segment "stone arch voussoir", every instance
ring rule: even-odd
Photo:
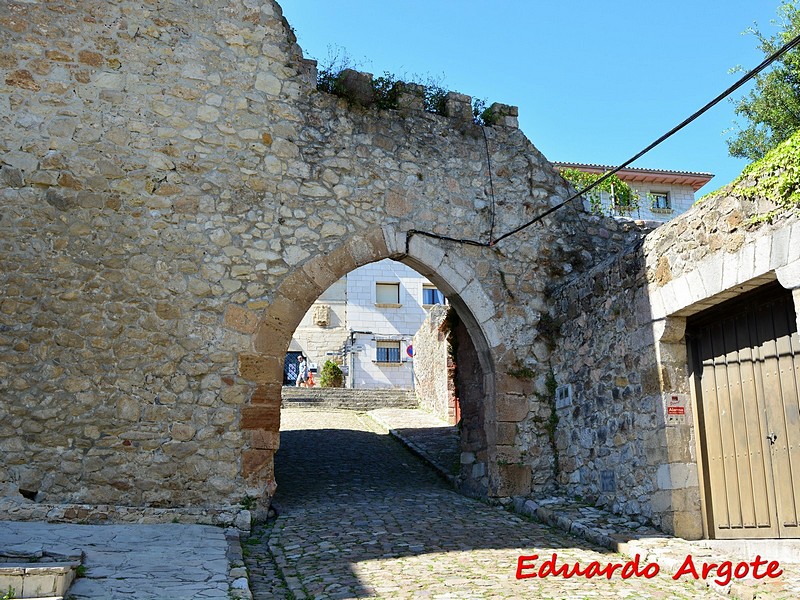
[[[384,226],[349,238],[331,251],[314,256],[294,268],[277,288],[254,328],[251,351],[240,354],[238,362],[238,374],[252,385],[249,403],[242,407],[241,427],[249,444],[243,451],[242,475],[251,487],[261,489],[270,497],[276,486],[273,473],[273,456],[279,445],[280,407],[284,356],[293,334],[309,307],[333,283],[356,268],[388,257],[404,262],[428,278],[450,298],[473,341],[482,372],[482,383],[486,401],[484,426],[486,435],[490,494],[509,489],[496,465],[497,412],[495,406],[495,396],[507,397],[506,384],[496,385],[494,365],[497,357],[506,352],[496,325],[497,313],[490,295],[486,293],[476,272],[474,258],[460,255],[457,249],[444,249],[431,240],[414,235],[407,244],[405,233],[390,226]]]

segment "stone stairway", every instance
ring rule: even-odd
[[[390,389],[364,389],[322,388],[318,387],[310,388],[282,387],[282,408],[289,408],[344,409],[366,411],[382,408],[417,408],[418,406],[414,391],[410,390]]]

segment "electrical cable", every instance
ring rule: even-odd
[[[494,234],[495,216],[496,210],[494,189],[493,185],[492,166],[488,143],[488,140],[485,127],[481,127],[485,143],[485,147],[487,160],[490,187],[491,201],[490,226],[489,235],[489,242],[491,243]]]
[[[460,239],[433,233],[412,229],[407,231],[406,238],[406,252],[408,252],[411,235],[421,235],[437,239],[484,247],[492,247],[501,241],[535,224],[562,207],[578,198],[621,170],[625,168],[662,143],[702,115],[752,79],[781,56],[792,49],[800,45],[800,34],[785,44],[723,92],[676,126],[620,165],[608,171],[595,181],[563,201],[551,207],[527,222],[492,240],[494,224],[494,197],[492,188],[493,209],[492,214],[489,243],[466,239]],[[490,185],[491,183],[491,164],[490,166]]]

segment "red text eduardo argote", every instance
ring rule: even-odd
[[[518,556],[516,575],[517,579],[556,577],[567,579],[575,577],[612,579],[615,575],[621,579],[638,578],[653,578],[661,572],[660,566],[654,562],[642,562],[639,553],[633,559],[618,563],[612,562],[602,564],[597,561],[590,562],[584,567],[578,562],[559,562],[557,553],[553,553],[550,557],[540,561],[538,554]],[[754,579],[775,578],[781,576],[783,572],[778,562],[765,560],[758,554],[753,561],[742,561],[735,563],[729,560],[718,562],[695,561],[692,555],[687,555],[679,568],[671,576],[674,581],[683,578],[705,579],[711,577],[717,585],[725,586],[735,579],[750,577]]]

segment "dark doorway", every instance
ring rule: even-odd
[[[298,357],[303,353],[296,351],[290,351],[286,353],[284,365],[283,385],[295,385],[297,380],[298,372]]]

